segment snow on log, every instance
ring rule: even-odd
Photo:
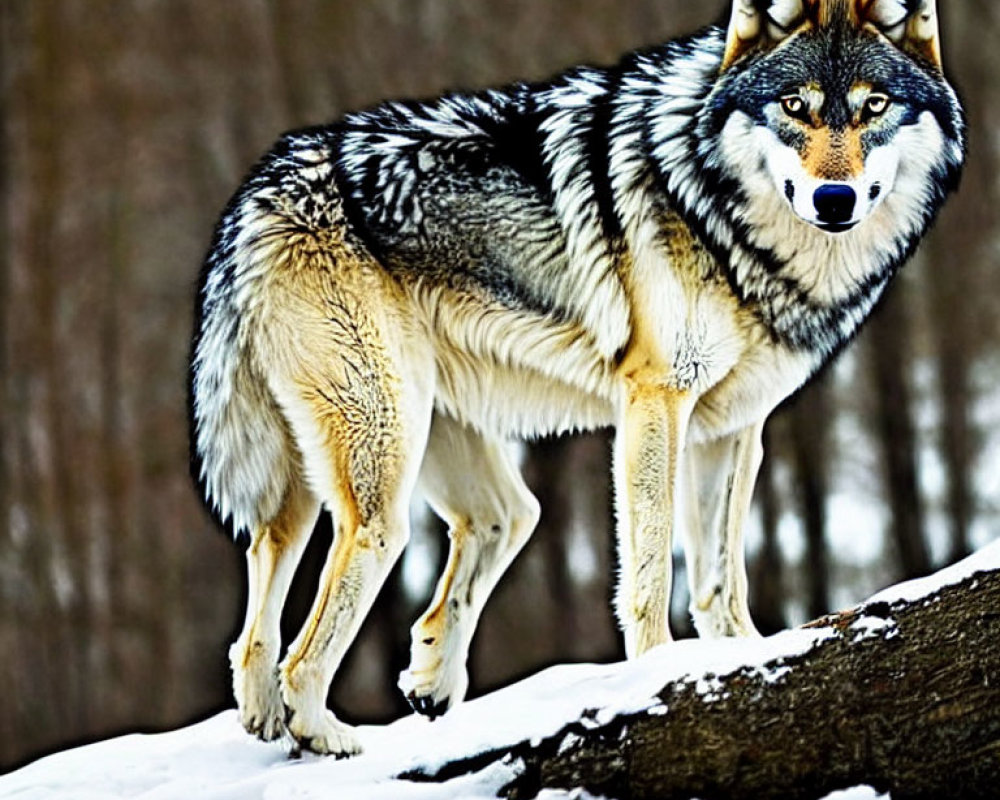
[[[897,800],[905,798],[996,798],[1000,768],[1000,542],[938,575],[891,588],[856,608],[764,640],[689,641],[661,648],[636,662],[643,687],[658,674],[662,676],[655,698],[642,704],[626,690],[611,703],[592,704],[554,732],[429,769],[416,767],[399,777],[419,781],[447,780],[502,764],[516,776],[501,792],[510,798],[534,798],[541,790],[582,788],[593,795],[611,798],[701,798],[814,800],[836,790],[867,784]]]
[[[130,735],[51,755],[0,779],[0,796],[31,800],[124,800],[137,797],[199,800],[344,797],[359,800],[484,800],[501,796],[563,800],[599,798],[806,798],[814,800],[863,783],[892,798],[995,798],[1000,766],[1000,541],[947,571],[882,592],[857,608],[766,639],[687,640],[659,648],[634,661],[619,664],[558,666],[455,708],[434,722],[411,715],[390,725],[359,728],[364,754],[341,761],[311,755],[292,762],[281,743],[262,743],[245,734],[232,710],[187,728],[157,735]],[[849,797],[874,797],[868,788]]]

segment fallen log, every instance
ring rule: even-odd
[[[1000,795],[1000,546],[995,545],[937,576],[892,588],[855,608],[764,641],[684,642],[686,648],[730,649],[720,670],[669,676],[648,704],[639,709],[587,708],[554,733],[401,776],[410,780],[441,781],[503,763],[515,776],[500,793],[516,800],[535,797],[543,789],[584,790],[593,796],[612,798],[697,798],[814,800],[836,790],[866,784],[899,800],[911,798],[994,798]],[[740,648],[764,656],[737,663]],[[652,670],[662,663],[670,647],[649,663]]]

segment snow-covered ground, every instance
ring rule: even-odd
[[[228,711],[201,723],[169,733],[152,735],[131,735],[50,756],[0,780],[0,797],[21,800],[216,800],[320,800],[473,800],[496,797],[496,792],[514,776],[512,767],[498,766],[442,784],[402,782],[390,777],[407,765],[440,758],[437,736],[431,736],[428,725],[409,717],[383,729],[361,729],[369,753],[344,762],[310,755],[291,762],[280,745],[269,745],[251,739],[238,724],[235,711]],[[831,795],[827,800],[875,800],[881,796],[865,786]],[[589,800],[592,796],[580,790],[569,792],[546,790],[538,800]],[[472,738],[479,738],[479,731],[470,731]]]
[[[414,769],[430,770],[450,760],[554,734],[586,709],[598,708],[598,724],[622,712],[669,713],[654,696],[667,680],[691,680],[708,696],[716,683],[704,675],[725,675],[745,665],[759,670],[770,679],[781,680],[782,659],[806,652],[832,632],[823,629],[799,630],[759,640],[682,641],[653,651],[637,661],[608,665],[572,665],[552,668],[505,689],[462,705],[433,723],[411,715],[389,726],[360,728],[365,755],[344,761],[307,755],[299,760],[289,760],[284,745],[259,743],[244,733],[233,710],[172,733],[126,736],[56,754],[0,778],[0,797],[21,800],[182,800],[270,800],[338,797],[353,800],[438,800],[492,798],[516,774],[517,764],[502,764],[440,784],[407,782],[394,777]],[[933,577],[896,586],[872,598],[888,602],[925,596],[982,570],[1000,569],[1000,541]],[[871,800],[879,796],[867,786],[833,794],[828,800]],[[547,792],[542,800],[587,799],[585,792]],[[864,617],[854,624],[868,632]],[[878,619],[879,629],[893,623]]]
[[[643,678],[638,670],[581,665],[552,669],[518,685],[470,703],[434,723],[412,716],[385,727],[360,728],[365,755],[344,761],[309,755],[291,761],[283,744],[264,744],[249,737],[239,725],[235,711],[228,711],[200,723],[170,733],[126,736],[52,755],[0,779],[0,798],[27,800],[259,800],[341,798],[352,800],[446,800],[491,798],[516,775],[516,765],[494,765],[478,773],[439,784],[401,781],[392,777],[408,769],[438,765],[453,757],[521,740],[525,732],[548,733],[557,731],[563,722],[603,698],[621,706],[620,690],[639,707],[655,704],[642,690]],[[542,800],[588,800],[587,793],[547,791]],[[836,800],[870,800],[878,795],[862,790],[849,794],[839,793]]]

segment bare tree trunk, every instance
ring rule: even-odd
[[[779,507],[774,478],[774,464],[775,454],[771,453],[772,425],[768,424],[764,429],[765,455],[757,479],[756,495],[761,513],[762,539],[761,549],[752,568],[751,591],[753,595],[751,602],[755,624],[760,632],[767,635],[783,630],[787,626],[783,606],[785,594],[783,586],[783,562],[778,540]]]
[[[796,468],[798,505],[805,532],[806,544],[807,614],[813,618],[830,611],[829,562],[826,541],[826,502],[828,494],[828,471],[829,467],[828,436],[833,411],[828,396],[828,388],[825,375],[815,382],[794,401],[789,413],[793,456]]]
[[[951,201],[927,243],[925,272],[930,290],[932,332],[934,340],[938,394],[941,411],[941,456],[947,471],[946,507],[949,519],[949,548],[945,558],[950,562],[964,557],[970,551],[969,535],[976,509],[973,479],[979,437],[973,422],[974,403],[973,372],[977,360],[994,347],[987,333],[996,316],[993,287],[998,203],[1000,199],[1000,185],[996,180],[1000,151],[995,135],[998,58],[994,49],[973,46],[981,38],[984,20],[998,20],[995,5],[987,2],[950,9],[947,21],[952,38],[969,45],[950,47],[950,64],[962,72],[965,90],[981,92],[981,96],[968,104],[970,148],[977,162],[975,168],[966,171],[961,192]]]
[[[14,483],[18,470],[16,430],[11,417],[20,388],[11,373],[12,360],[10,350],[12,248],[10,230],[12,183],[10,154],[12,149],[11,122],[9,112],[0,117],[0,409],[4,409],[0,416],[0,512],[8,521],[9,529],[1,539],[0,556],[8,566],[0,585],[10,585],[24,567],[14,556],[13,547],[8,541],[18,534],[13,512]],[[10,52],[16,48],[14,30],[14,14],[10,4],[0,4],[0,86],[8,87]],[[0,617],[0,647],[4,653],[19,653],[21,626],[8,614]],[[7,743],[16,740],[17,724],[6,713],[0,721],[0,763],[10,760],[14,755]],[[0,678],[11,692],[18,690],[16,670],[5,663],[0,669]]]
[[[971,378],[970,371],[972,354],[962,341],[964,337],[954,332],[954,327],[961,327],[964,323],[954,319],[949,325],[951,332],[940,331],[938,346],[938,379],[940,387],[942,456],[947,470],[947,505],[949,528],[949,549],[945,559],[950,563],[967,556],[970,551],[969,536],[975,505],[972,486],[972,470],[975,453],[970,419],[972,396],[969,385]],[[950,294],[947,289],[939,288],[939,293]],[[941,269],[939,273],[947,273],[948,269]]]
[[[568,554],[571,519],[571,493],[567,481],[574,473],[571,455],[577,442],[565,436],[544,439],[531,445],[524,471],[527,480],[542,509],[539,530],[545,556],[546,584],[547,591],[552,597],[554,614],[550,616],[553,651],[570,655],[578,639],[580,625],[576,616],[575,587],[569,571]]]
[[[906,311],[906,294],[904,286],[898,286],[871,321],[867,340],[874,374],[878,442],[882,453],[884,483],[891,512],[891,537],[897,549],[903,579],[927,575],[932,570],[925,532],[923,502],[918,481],[918,461],[916,433],[914,429],[912,392],[907,371],[912,359],[906,344],[909,333],[909,326]]]
[[[11,520],[10,536],[3,539],[3,562],[13,565],[21,590],[4,594],[6,617],[19,625],[12,652],[32,665],[31,675],[5,675],[5,683],[26,696],[48,696],[48,702],[35,702],[30,710],[16,705],[11,725],[28,747],[36,746],[61,725],[74,727],[71,680],[57,681],[54,663],[59,657],[75,669],[76,653],[59,591],[71,580],[66,561],[66,528],[61,488],[65,483],[65,470],[54,462],[63,444],[58,426],[62,421],[52,394],[60,383],[54,364],[52,274],[56,265],[48,222],[57,214],[58,192],[61,183],[54,112],[59,57],[51,13],[42,13],[39,6],[5,5],[3,61],[10,67],[11,83],[6,86],[4,124],[10,160],[5,189],[18,199],[2,222],[10,232],[5,249],[4,369],[6,426],[11,434],[3,439],[4,458],[12,478],[5,486],[4,520]],[[3,742],[3,755],[9,756],[15,745],[13,738]],[[15,665],[5,659],[4,672]]]

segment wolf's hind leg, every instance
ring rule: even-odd
[[[328,687],[378,593],[409,538],[409,502],[419,469],[431,416],[431,391],[426,364],[413,364],[413,373],[423,371],[424,379],[400,371],[372,331],[365,332],[364,320],[349,331],[365,333],[365,343],[347,348],[348,341],[325,355],[319,351],[309,363],[334,373],[300,380],[301,399],[287,404],[307,468],[317,486],[322,483],[335,525],[335,534],[310,614],[280,667],[282,697],[287,708],[287,729],[301,747],[318,753],[348,756],[361,751],[354,729],[338,720],[326,706]]]
[[[433,509],[449,524],[450,550],[448,560],[430,606],[411,629],[411,662],[398,684],[416,711],[434,718],[463,699],[468,686],[466,663],[473,634],[482,610],[497,581],[529,538],[539,519],[539,504],[525,485],[511,453],[502,442],[493,441],[451,419],[435,415],[420,480],[421,487]]]
[[[319,503],[297,475],[291,481],[280,509],[274,519],[254,531],[246,556],[248,573],[248,599],[246,620],[242,632],[230,650],[234,694],[238,705],[241,722],[247,731],[266,741],[277,739],[284,732],[284,707],[280,696],[277,668],[280,645],[280,615],[295,571],[318,515]]]
[[[689,496],[685,546],[691,602],[690,610],[699,634],[704,637],[735,636],[750,636],[758,634],[749,613],[743,534],[757,474],[763,453],[761,442],[762,422],[716,441],[698,445],[692,449],[689,461]]]

